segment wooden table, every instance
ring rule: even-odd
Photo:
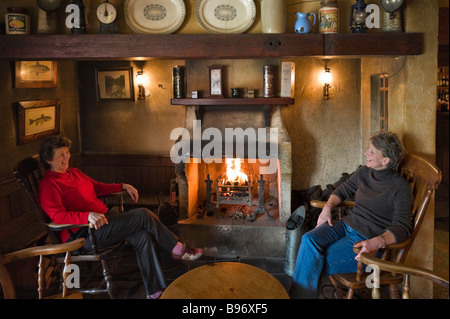
[[[256,267],[246,264],[234,262],[222,262],[220,263],[213,263],[198,267],[184,274],[171,283],[164,292],[161,298],[164,299],[289,299],[287,292],[279,281],[270,274]]]

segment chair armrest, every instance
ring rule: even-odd
[[[129,194],[125,191],[120,191],[122,192],[117,192],[106,195],[100,196],[98,198],[103,201],[108,208],[109,209],[113,206],[118,206],[119,208],[119,212],[122,213],[124,212],[124,196],[128,195]]]
[[[322,208],[326,205],[326,201],[313,200],[310,202],[311,206],[318,208]],[[355,202],[353,201],[344,201],[339,205],[336,207],[353,207],[355,206]]]
[[[410,266],[382,260],[366,253],[361,253],[361,260],[364,264],[374,266],[372,265],[376,265],[380,270],[397,273],[413,275],[427,279],[448,289],[449,287],[449,279],[441,276],[434,272],[430,270],[423,268],[414,266]]]
[[[97,197],[100,199],[115,197],[119,197],[124,196],[128,194],[126,191],[121,191],[119,192],[115,192],[107,195],[99,196]]]
[[[411,242],[411,238],[407,238],[405,241],[398,243],[387,245],[386,246],[384,249],[386,250],[395,251],[403,249],[408,246]],[[355,247],[356,243],[355,244],[353,247],[353,251],[357,254],[359,254],[361,249],[360,247]]]
[[[45,225],[51,230],[54,231],[58,231],[75,228],[83,227],[88,226],[89,228],[90,224],[91,223],[85,224],[57,224],[52,222]]]
[[[85,245],[85,238],[79,238],[73,241],[61,244],[37,246],[23,249],[15,252],[9,253],[3,256],[3,261],[5,264],[8,263],[27,258],[44,255],[50,255],[62,253],[79,249]]]

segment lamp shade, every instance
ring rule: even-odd
[[[330,84],[332,81],[332,75],[329,68],[326,68],[324,72],[321,75],[321,82],[324,84]]]

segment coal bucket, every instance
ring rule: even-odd
[[[294,272],[298,251],[301,241],[302,236],[306,232],[306,228],[305,221],[306,211],[304,206],[300,206],[292,213],[290,217],[286,223],[286,250],[284,264],[284,271],[287,275],[292,276]]]

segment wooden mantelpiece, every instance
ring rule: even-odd
[[[193,98],[175,99],[171,99],[171,105],[184,105],[207,106],[223,106],[242,105],[251,106],[274,105],[293,105],[295,101],[294,98],[286,98],[281,97],[277,98],[199,98],[191,99]]]
[[[0,59],[25,60],[41,59],[62,60],[66,59],[75,60],[150,58],[185,59],[250,58],[260,58],[308,56],[386,56],[419,55],[423,50],[423,33],[378,33],[356,34],[347,33],[326,35],[314,33],[312,34],[175,34],[164,35],[142,34],[106,34],[64,35],[60,34],[48,35],[43,34],[25,35],[0,35]]]
[[[271,106],[278,105],[292,105],[296,102],[294,98],[282,97],[267,98],[263,97],[257,98],[195,98],[171,99],[171,105],[178,105],[195,106],[196,119],[202,120],[204,112],[208,109],[227,108],[229,111],[231,107],[235,110],[259,109],[264,112],[265,123],[266,127],[270,127],[270,112]]]

